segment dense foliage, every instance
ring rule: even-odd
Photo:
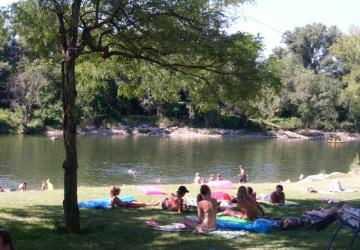
[[[226,23],[226,17],[220,8],[211,8],[200,17],[190,13],[200,6],[191,6],[187,0],[170,8],[178,8],[194,16],[191,20],[183,19],[181,24],[173,18],[166,16],[148,18],[149,13],[138,9],[129,19],[137,17],[140,21],[139,32],[129,28],[121,37],[111,37],[101,33],[91,33],[91,39],[98,41],[103,39],[101,48],[96,53],[96,45],[84,50],[84,54],[77,60],[77,94],[78,124],[83,127],[125,122],[128,116],[156,117],[157,125],[164,121],[169,125],[212,126],[230,128],[249,127],[248,118],[258,118],[287,129],[304,128],[360,130],[360,31],[355,28],[346,36],[337,27],[327,27],[318,23],[311,24],[283,33],[284,48],[276,48],[267,60],[262,58],[262,40],[245,33],[227,34],[220,28]],[[62,119],[61,102],[61,71],[56,64],[61,58],[57,23],[47,21],[56,19],[55,12],[45,10],[34,0],[29,0],[15,4],[0,13],[0,132],[35,132],[51,127],[60,128]],[[110,44],[116,44],[113,51],[130,51],[132,56],[108,57],[109,51],[103,51]],[[142,60],[135,52],[140,49],[146,52],[140,55],[157,61]],[[178,68],[167,62],[184,62]],[[208,19],[219,12],[217,22]],[[168,55],[165,61],[156,54]],[[189,1],[194,5],[204,3],[201,1]],[[182,25],[187,25],[192,29],[182,30]],[[89,20],[93,18],[90,14],[82,17]],[[203,33],[208,33],[207,38],[213,42],[204,39]],[[201,35],[195,29],[201,29]],[[95,50],[95,54],[86,53]],[[220,29],[213,29],[217,24]]]

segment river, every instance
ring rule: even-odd
[[[78,136],[78,158],[79,162],[78,177],[78,184],[85,186],[96,186],[130,184],[142,184],[155,183],[156,179],[161,179],[163,183],[188,183],[193,181],[193,177],[196,172],[208,178],[211,173],[215,174],[220,173],[227,179],[236,181],[239,170],[238,165],[245,164],[250,180],[256,182],[262,182],[286,180],[296,181],[301,174],[307,175],[316,174],[322,171],[329,173],[334,171],[347,172],[350,164],[359,151],[360,142],[350,142],[338,144],[331,144],[321,140],[289,140],[263,139],[216,138],[198,139],[181,139],[141,136],[137,137],[109,136]],[[40,189],[42,179],[49,178],[57,188],[63,185],[63,176],[62,163],[64,159],[64,148],[62,138],[54,141],[45,136],[35,135],[0,135],[0,186],[15,187],[21,182],[27,182],[30,189]],[[136,177],[129,175],[129,170],[136,171]]]

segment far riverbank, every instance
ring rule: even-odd
[[[202,128],[180,127],[175,126],[171,127],[153,127],[145,124],[133,127],[130,127],[119,124],[117,126],[107,127],[89,127],[82,129],[78,129],[77,134],[82,135],[117,136],[155,136],[175,138],[201,138],[205,137],[212,138],[230,137],[249,138],[263,138],[290,139],[305,140],[314,139],[327,140],[335,138],[342,141],[360,141],[360,133],[342,132],[329,132],[317,130],[303,129],[295,131],[282,130],[264,131],[257,131],[255,132],[242,129],[231,129],[209,128]],[[48,130],[44,133],[51,137],[61,136],[63,132],[60,130]]]

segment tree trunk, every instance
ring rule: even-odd
[[[62,63],[63,97],[63,108],[64,116],[63,123],[64,141],[66,156],[63,166],[64,170],[64,202],[63,200],[65,226],[70,232],[75,234],[80,232],[80,220],[77,196],[77,170],[78,166],[77,161],[76,136],[76,111],[75,107],[76,93],[75,70],[75,58],[70,56],[69,55],[69,50],[64,56],[64,60]]]

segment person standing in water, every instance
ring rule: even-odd
[[[198,172],[195,174],[194,183],[195,184],[201,184],[202,182],[201,178]]]
[[[242,165],[240,165],[239,168],[240,168],[239,181],[240,183],[245,182],[246,184],[247,180],[247,175],[245,169],[246,168]]]

